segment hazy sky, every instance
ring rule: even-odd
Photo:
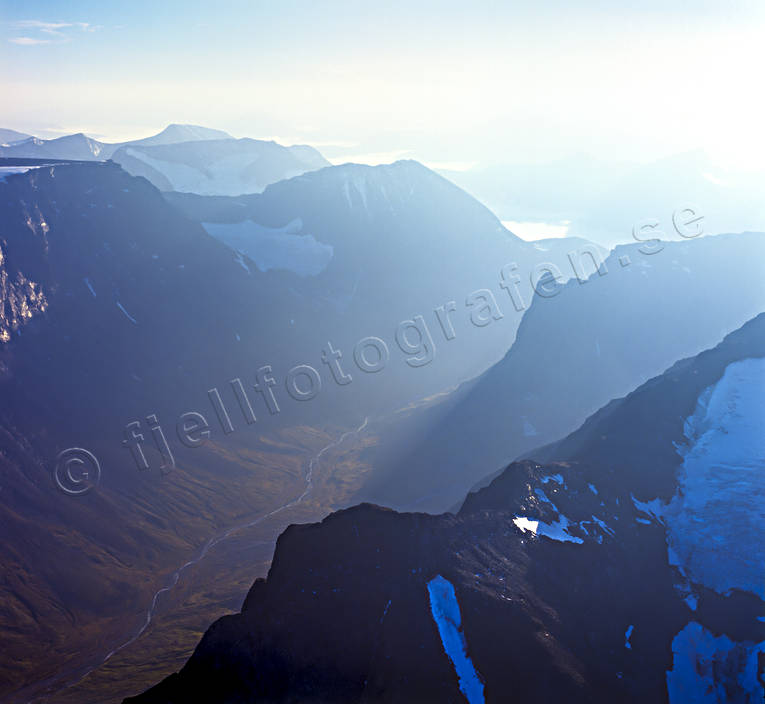
[[[606,158],[648,159],[700,146],[727,160],[762,161],[765,157],[763,90],[765,4],[762,0],[616,3],[604,0],[527,2],[295,2],[109,2],[0,1],[0,126],[47,135],[78,131],[113,140],[145,136],[172,122],[188,122],[226,129],[231,134],[314,144],[330,157],[386,161],[409,156],[437,166],[493,161],[538,161],[579,153]]]

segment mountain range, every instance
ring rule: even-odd
[[[182,670],[126,704],[167,704],[201,696],[206,702],[431,702],[569,701],[580,702],[691,702],[724,692],[725,701],[759,702],[765,694],[760,673],[765,644],[761,571],[763,517],[755,497],[763,491],[763,413],[758,412],[765,376],[765,315],[759,315],[711,349],[683,361],[592,416],[580,429],[532,459],[511,463],[485,487],[469,494],[455,515],[402,514],[365,503],[333,514],[319,524],[290,526],[280,537],[268,576],[254,583],[239,613],[224,617],[211,626]]]
[[[477,199],[417,161],[330,166],[312,147],[287,147],[187,125],[171,125],[157,136],[111,145],[78,135],[47,141],[32,138],[0,149],[0,519],[3,529],[0,622],[5,635],[0,694],[9,701],[114,702],[178,670],[206,627],[225,613],[242,612],[215,623],[184,670],[143,696],[143,701],[311,701],[500,701],[510,687],[531,700],[660,701],[677,686],[724,687],[744,698],[757,689],[750,679],[760,636],[754,613],[761,605],[752,570],[760,563],[756,460],[759,456],[756,398],[765,304],[761,267],[765,235],[757,232],[638,242],[609,251],[582,237],[522,241]],[[707,561],[694,536],[713,546]],[[714,472],[699,457],[715,457]]]
[[[132,176],[113,161],[53,163],[17,157],[18,166],[0,180],[0,251],[0,381],[4,402],[0,417],[3,439],[2,487],[3,559],[16,575],[2,586],[5,651],[14,655],[0,667],[0,690],[17,702],[75,680],[109,653],[140,631],[153,596],[216,535],[257,522],[270,513],[304,510],[294,501],[312,489],[309,519],[349,501],[371,469],[361,457],[323,478],[322,493],[305,479],[318,452],[365,421],[456,385],[502,356],[522,315],[503,301],[503,319],[488,318],[484,297],[465,298],[481,288],[507,295],[498,285],[501,264],[515,261],[525,274],[540,260],[567,261],[566,246],[547,252],[514,237],[480,203],[420,164],[406,161],[383,167],[349,165],[325,168],[267,187],[263,194],[227,198],[161,193],[144,178]],[[70,448],[87,448],[101,464],[100,484],[83,497],[65,496],[54,471],[58,454]],[[309,403],[300,403],[299,386],[287,386],[290,369],[310,364],[323,380],[319,395]],[[208,433],[189,441],[181,430],[201,415]],[[442,329],[435,309],[458,300],[449,322]],[[373,373],[375,349],[388,349],[390,363]],[[225,604],[238,600],[239,582],[225,583]],[[363,359],[355,347],[366,338],[376,338]],[[21,670],[35,690],[18,689]],[[528,293],[532,286],[527,275],[519,286]],[[266,392],[274,379],[273,404]],[[39,642],[49,643],[39,658]]]
[[[163,191],[189,192],[211,195],[233,195],[261,192],[269,184],[330,165],[317,150],[307,146],[284,147],[275,142],[250,139],[229,139],[210,139],[168,144],[147,145],[133,144],[122,146],[113,153],[111,158],[133,175],[143,176]]]
[[[551,297],[535,296],[519,327],[516,339],[502,360],[477,377],[465,383],[439,406],[426,408],[405,418],[405,424],[417,426],[416,436],[407,444],[382,442],[375,475],[357,499],[381,501],[390,506],[421,510],[446,510],[492,466],[497,470],[534,447],[557,440],[575,429],[601,406],[668,368],[678,359],[699,352],[765,309],[765,287],[759,274],[765,254],[765,235],[759,232],[704,237],[690,242],[668,242],[653,246],[633,244],[614,248],[600,272],[581,281],[574,277]],[[416,474],[407,469],[417,465]]]
[[[191,191],[196,193],[233,195],[260,192],[270,183],[329,165],[317,150],[305,145],[285,147],[271,141],[248,139],[235,139],[223,131],[192,125],[171,124],[156,135],[141,139],[117,143],[106,143],[91,138],[81,133],[45,140],[8,130],[0,132],[0,142],[11,142],[0,146],[0,158],[27,158],[73,160],[100,160],[111,159],[119,163],[131,174],[145,177],[161,190]]]
[[[0,158],[25,158],[79,160],[102,160],[110,158],[118,149],[126,145],[141,146],[152,146],[208,140],[234,139],[223,131],[192,125],[171,124],[160,132],[147,138],[117,143],[107,143],[88,137],[83,132],[46,140],[10,130],[0,130],[3,145],[0,149]]]

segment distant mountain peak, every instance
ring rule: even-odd
[[[219,139],[234,139],[231,135],[224,131],[191,124],[171,123],[157,134],[144,140],[138,140],[138,143],[147,144],[154,144],[178,142],[191,141],[199,141]]]
[[[26,141],[33,138],[31,135],[7,128],[0,128],[0,146],[15,144]]]
[[[372,165],[349,163],[323,168],[302,175],[289,180],[310,182],[313,187],[328,188],[341,194],[343,200],[350,209],[359,209],[369,212],[373,202],[389,210],[396,203],[409,202],[414,195],[424,189],[431,191],[430,197],[435,198],[445,189],[466,198],[471,197],[459,189],[446,179],[419,162],[414,160],[400,160],[389,164]],[[282,184],[274,184],[268,188],[282,188]]]

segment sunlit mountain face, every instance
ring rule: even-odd
[[[758,90],[763,9],[751,3],[646,3],[619,10],[587,2],[516,5],[306,4],[82,3],[6,6],[0,16],[0,348],[0,702],[11,704],[249,704],[508,703],[759,704],[765,700],[765,268],[763,104]]]

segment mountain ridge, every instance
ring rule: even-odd
[[[481,684],[477,702],[507,701],[509,691],[524,701],[548,702],[565,696],[567,701],[684,702],[688,692],[720,688],[748,703],[763,695],[762,684],[745,674],[765,645],[765,625],[755,619],[762,605],[714,593],[689,581],[667,544],[669,529],[651,504],[636,499],[631,490],[640,468],[623,469],[619,485],[608,480],[609,469],[601,462],[590,463],[583,454],[578,460],[542,464],[528,459],[511,464],[487,486],[467,496],[457,515],[402,514],[365,503],[337,512],[317,524],[290,526],[279,538],[269,577],[255,581],[239,613],[219,619],[207,632],[183,669],[141,695],[125,699],[126,704],[167,704],[195,692],[211,704],[244,700],[286,702],[307,697],[326,702],[461,701],[461,681],[449,661],[428,608],[427,591],[435,578],[453,585],[469,655]],[[765,359],[765,313],[753,319],[714,348],[640,388],[663,387],[664,395],[677,393],[677,377],[683,377],[682,398],[695,398],[700,383],[723,376],[731,365],[753,356]],[[680,485],[677,461],[660,465]],[[641,392],[638,388],[623,404],[633,405]],[[695,371],[704,369],[707,376],[697,380]],[[741,608],[750,622],[741,622]]]

